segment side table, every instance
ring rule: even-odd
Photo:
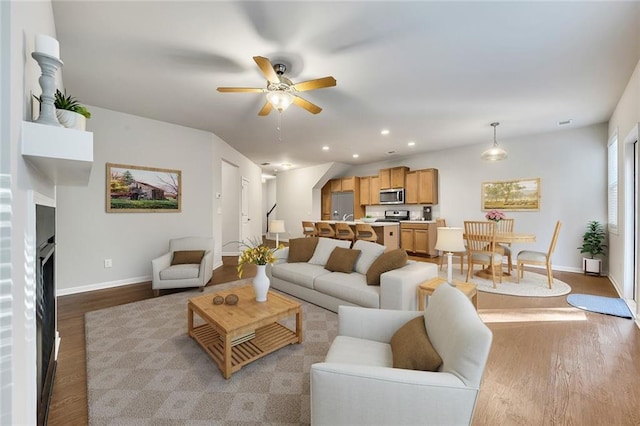
[[[417,288],[418,308],[421,311],[425,309],[425,298],[432,295],[436,288],[443,284],[447,284],[447,280],[439,277],[437,277],[421,283]],[[475,284],[453,280],[455,287],[464,293],[471,301],[476,309],[477,311],[477,285]]]

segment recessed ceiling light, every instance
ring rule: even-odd
[[[572,119],[566,119],[568,120],[558,121],[557,125],[559,126],[563,126],[572,124]]]
[[[359,154],[353,154],[352,157],[355,158],[359,158]]]
[[[408,146],[412,147],[410,146],[415,146],[415,142],[411,141],[409,143],[408,141]]]
[[[387,135],[391,132],[387,129],[384,129],[380,131],[381,135]]]
[[[329,150],[329,146],[323,146],[322,149],[323,151],[327,151]]]

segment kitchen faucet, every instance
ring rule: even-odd
[[[354,215],[352,214],[347,214],[343,215],[343,216],[342,220],[345,221],[350,217],[353,218]]]

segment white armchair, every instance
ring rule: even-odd
[[[190,237],[169,240],[169,252],[157,258],[152,260],[152,270],[153,274],[152,283],[152,289],[157,297],[160,289],[194,287],[201,287],[201,291],[204,290],[204,286],[211,280],[213,273],[213,238]],[[189,251],[192,250],[204,250],[205,252],[199,263],[180,264],[172,265],[172,260],[176,251]]]
[[[492,341],[492,333],[479,317],[472,303],[462,292],[448,285],[442,285],[434,292],[424,313],[425,324],[430,341],[444,362],[438,372],[431,372],[393,368],[393,357],[389,343],[396,330],[410,320],[424,314],[417,311],[399,311],[340,306],[338,335],[332,344],[324,362],[311,365],[311,423],[315,425],[458,425],[471,423],[479,389]]]

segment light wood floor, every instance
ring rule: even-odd
[[[545,298],[512,297],[479,292],[478,308],[495,335],[475,414],[473,425],[640,425],[640,331],[631,320],[580,311],[567,305],[565,297]],[[84,313],[90,311],[146,299],[153,297],[150,282],[61,297],[58,301],[58,326],[62,340],[49,417],[49,425],[87,425],[87,406]],[[574,292],[616,297],[615,290],[607,278],[589,277],[574,273],[556,272],[553,276],[570,284]],[[238,279],[233,260],[225,259],[225,265],[215,271],[210,286]],[[255,267],[245,268],[245,277],[255,275]]]

